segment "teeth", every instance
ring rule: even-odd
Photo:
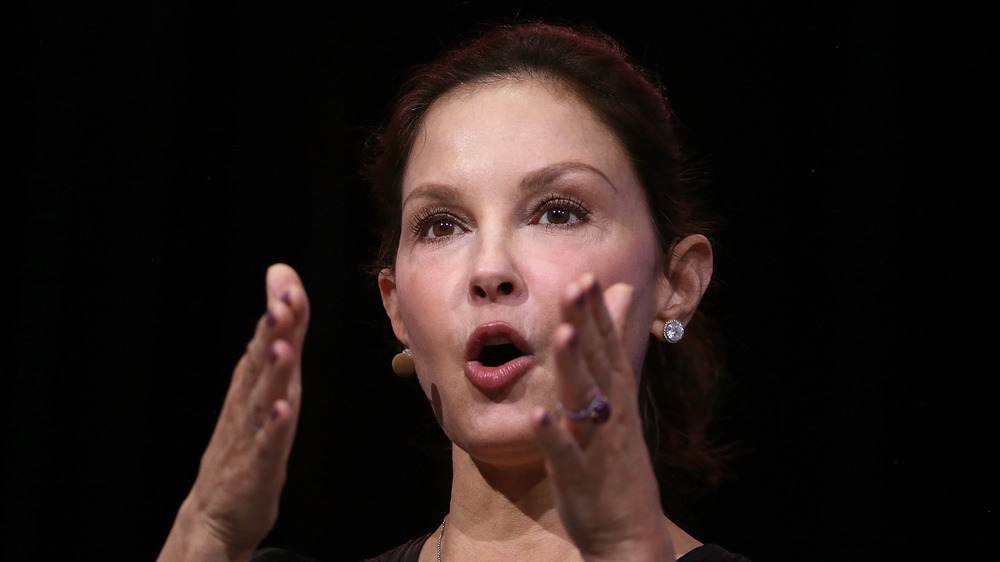
[[[493,336],[495,337],[488,338],[485,342],[484,346],[501,345],[511,343],[511,341],[509,338],[501,336]]]

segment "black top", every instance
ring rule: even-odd
[[[692,550],[680,558],[677,562],[750,562],[746,557],[731,553],[716,545],[707,544]],[[377,557],[367,559],[363,562],[417,562],[422,548],[431,535],[430,534],[410,541],[396,548]],[[310,560],[281,549],[270,548],[256,551],[250,562],[313,562]]]

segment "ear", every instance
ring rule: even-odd
[[[692,318],[710,282],[713,271],[713,255],[710,242],[703,235],[690,235],[674,244],[668,255],[664,256],[663,270],[658,283],[657,292],[657,311],[650,332],[662,340],[662,329],[667,320],[676,319],[686,326]]]
[[[378,276],[378,284],[384,308],[389,318],[394,333],[397,339],[405,346],[409,347],[407,332],[399,314],[397,290],[394,275],[387,269],[382,269]]]

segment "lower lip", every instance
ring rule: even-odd
[[[480,361],[470,361],[465,364],[464,374],[471,384],[481,391],[486,392],[499,390],[511,384],[527,372],[532,366],[534,362],[532,356],[525,354],[502,365],[495,367],[484,366]]]

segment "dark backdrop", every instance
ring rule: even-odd
[[[659,73],[695,147],[713,164],[715,207],[728,221],[718,246],[717,278],[709,305],[728,339],[733,390],[725,428],[745,452],[734,465],[736,478],[679,518],[695,535],[763,560],[886,560],[909,554],[996,550],[996,487],[988,459],[997,448],[992,343],[993,297],[988,224],[988,162],[995,158],[990,111],[982,80],[997,73],[986,47],[986,18],[953,5],[925,14],[900,2],[773,3],[519,2],[426,2],[396,6],[381,2],[153,2],[21,2],[5,11],[5,142],[10,160],[3,184],[2,277],[8,301],[0,363],[1,541],[7,557],[153,559],[193,478],[234,364],[264,304],[263,273],[268,264],[282,260],[298,268],[312,296],[313,320],[305,356],[305,402],[278,525],[267,541],[324,559],[347,560],[374,554],[436,527],[447,508],[447,448],[414,381],[398,381],[387,367],[393,350],[375,286],[364,270],[375,249],[373,212],[358,173],[359,149],[370,127],[379,123],[405,72],[483,21],[540,17],[598,26]]]

